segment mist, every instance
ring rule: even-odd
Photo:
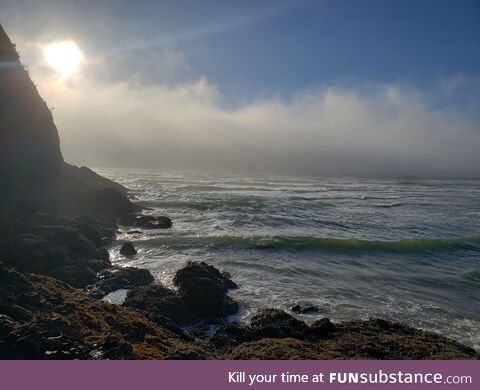
[[[37,79],[38,88],[53,110],[54,118],[59,129],[64,156],[68,161],[93,166],[108,166],[249,171],[260,171],[314,175],[332,174],[353,175],[405,175],[476,176],[480,165],[480,134],[478,121],[475,117],[475,104],[456,106],[438,103],[438,98],[401,85],[367,85],[357,89],[330,87],[300,92],[288,100],[277,97],[258,99],[232,107],[225,103],[217,88],[204,77],[190,83],[149,86],[126,82],[103,83],[83,77],[78,80],[66,83],[53,83],[49,80]],[[447,88],[452,83],[442,83],[442,92]]]

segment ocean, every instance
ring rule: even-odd
[[[226,174],[134,169],[95,169],[99,173],[128,187],[138,203],[148,208],[145,213],[169,216],[173,221],[173,228],[163,230],[145,230],[121,226],[117,239],[109,248],[113,264],[148,268],[159,283],[171,286],[173,274],[189,260],[204,261],[230,273],[239,288],[229,294],[240,303],[240,312],[233,320],[245,321],[259,309],[269,307],[288,309],[295,304],[318,306],[319,312],[296,316],[308,322],[327,315],[333,321],[339,321],[377,317],[400,322],[419,328],[438,332],[480,350],[480,180],[454,179],[446,180],[399,178],[309,177]],[[132,241],[139,252],[135,257],[125,258],[119,254],[120,244],[127,240]],[[111,293],[107,300],[118,301],[125,292]]]

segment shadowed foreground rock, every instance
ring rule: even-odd
[[[267,309],[253,317],[248,326],[229,324],[219,329],[210,341],[226,359],[388,359],[476,359],[476,353],[473,349],[436,334],[415,329],[407,326],[378,319],[363,321],[355,321],[333,324],[326,318],[314,322],[310,327],[281,310]]]
[[[159,285],[155,285],[133,289],[128,292],[124,305],[135,309],[143,313],[154,321],[163,323],[167,319],[179,325],[195,323],[200,321],[215,322],[238,311],[238,304],[227,295],[227,291],[237,287],[228,274],[223,274],[214,267],[202,262],[189,262],[186,266],[178,271],[173,279],[178,291],[171,290]]]
[[[92,297],[99,299],[112,292],[121,289],[129,289],[140,286],[145,286],[153,283],[154,279],[150,272],[145,269],[141,269],[133,267],[113,267],[100,271],[97,275],[94,283],[86,287],[85,290]]]
[[[198,342],[177,329],[175,333],[164,327],[156,325],[137,312],[122,307],[91,299],[86,295],[55,279],[38,275],[24,275],[0,263],[0,359],[163,359],[197,359],[214,358],[216,357]]]

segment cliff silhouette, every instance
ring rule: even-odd
[[[102,177],[85,167],[76,167],[65,162],[61,152],[59,135],[52,116],[52,112],[40,95],[30,76],[20,61],[16,48],[0,24],[0,190],[0,198],[4,202],[24,202],[38,207],[59,208],[72,208],[78,203],[82,195],[92,191],[97,191],[111,188],[125,195],[126,189],[120,185]]]

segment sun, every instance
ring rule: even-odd
[[[66,78],[70,77],[78,72],[80,66],[83,61],[83,55],[77,44],[71,40],[65,40],[51,43],[44,47],[43,51],[44,57],[48,65],[57,72],[62,78]]]

